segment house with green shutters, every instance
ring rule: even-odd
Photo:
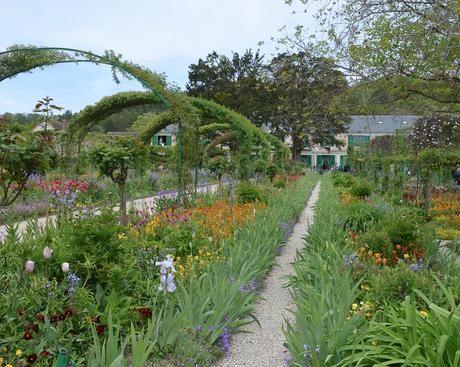
[[[175,125],[171,125],[161,130],[156,134],[151,137],[151,145],[156,146],[171,146],[175,145],[176,141],[176,132],[177,128]]]
[[[375,136],[390,135],[394,135],[398,129],[410,129],[419,116],[409,115],[376,115],[374,116],[350,116],[351,122],[348,130],[346,134],[341,134],[336,138],[344,143],[341,147],[333,146],[325,146],[317,145],[305,148],[301,154],[301,161],[309,168],[318,169],[324,165],[328,167],[342,167],[346,164],[347,158],[347,150],[349,146],[354,147],[365,148]]]

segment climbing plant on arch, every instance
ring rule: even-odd
[[[138,92],[120,93],[103,99],[94,105],[86,107],[77,117],[70,128],[71,136],[77,136],[80,141],[92,125],[96,124],[104,118],[125,108],[145,104],[162,104],[167,111],[154,118],[144,131],[143,137],[151,136],[163,128],[171,124],[179,125],[178,138],[178,175],[180,180],[185,167],[181,165],[182,137],[192,137],[197,148],[200,134],[209,133],[214,127],[212,123],[220,124],[219,129],[227,128],[228,130],[224,139],[217,137],[217,144],[226,140],[234,140],[237,146],[236,155],[238,175],[241,179],[248,179],[251,171],[251,155],[256,154],[263,159],[267,159],[274,148],[276,161],[280,162],[285,150],[281,142],[265,133],[243,116],[229,109],[214,102],[185,96],[168,90],[160,76],[147,69],[133,63],[121,60],[121,55],[117,55],[112,51],[106,51],[102,56],[86,51],[68,48],[23,46],[18,45],[11,47],[5,51],[0,53],[0,82],[24,72],[28,72],[38,68],[42,69],[49,66],[62,63],[80,63],[87,62],[111,66],[114,79],[118,82],[117,72],[126,77],[138,80],[150,92]],[[182,186],[179,181],[179,194]],[[198,158],[194,156],[195,163]]]
[[[191,112],[176,95],[167,89],[163,80],[160,76],[145,68],[134,63],[122,60],[121,55],[117,55],[112,51],[106,51],[103,56],[87,51],[70,48],[56,47],[40,47],[19,45],[15,45],[0,53],[0,82],[26,72],[30,72],[35,69],[43,69],[53,65],[67,63],[88,63],[108,65],[112,68],[112,74],[115,82],[119,82],[117,72],[125,77],[136,79],[149,93],[157,102],[161,102],[166,108],[172,110],[182,120],[193,121],[194,115],[187,112]],[[106,106],[106,111],[99,110],[101,116],[108,113],[110,106]],[[178,165],[178,169],[181,170],[181,157],[179,153]],[[180,200],[181,186],[179,177],[178,194]]]
[[[175,97],[182,101],[183,108],[187,108],[187,116],[192,116],[191,120],[182,118],[173,110],[168,110],[156,115],[151,115],[150,120],[147,115],[140,115],[139,121],[142,121],[142,126],[137,126],[143,140],[148,142],[153,135],[169,125],[183,123],[183,135],[205,135],[217,131],[226,132],[225,136],[216,138],[217,143],[235,139],[237,147],[238,176],[243,179],[249,178],[251,163],[251,155],[255,150],[259,157],[268,160],[271,150],[275,149],[275,161],[280,164],[286,152],[284,144],[275,137],[265,133],[243,116],[229,109],[214,102],[196,98],[180,95]],[[92,126],[104,118],[125,108],[145,104],[158,104],[159,100],[154,95],[143,92],[123,92],[102,99],[94,105],[86,107],[77,117],[73,124],[75,131],[79,131],[83,134]],[[134,126],[138,125],[138,121],[134,121]]]

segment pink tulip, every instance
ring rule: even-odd
[[[25,267],[25,271],[29,273],[32,273],[34,270],[34,262],[32,260],[28,260],[27,262],[26,260]]]
[[[62,271],[65,273],[67,273],[69,271],[70,267],[69,263],[67,262],[63,262],[61,266]]]
[[[51,258],[53,251],[50,247],[46,246],[43,251],[43,256],[46,260],[47,259]]]

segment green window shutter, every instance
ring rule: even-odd
[[[347,162],[347,156],[345,155],[341,155],[340,158],[340,166],[343,166],[341,167],[345,166],[345,165]]]
[[[348,135],[348,144],[349,146],[353,146],[354,141],[353,140],[353,135]]]
[[[172,144],[172,137],[170,136],[166,136],[166,141],[165,145],[167,146],[171,146]]]
[[[158,145],[158,140],[156,136],[155,135],[151,137],[151,145],[156,146]]]

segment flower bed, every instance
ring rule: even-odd
[[[5,364],[50,366],[54,364],[60,347],[66,347],[76,365],[124,365],[129,358],[133,366],[144,366],[146,362],[176,365],[181,362],[184,366],[209,365],[218,355],[228,352],[230,335],[252,321],[257,290],[289,228],[284,225],[299,215],[317,178],[313,175],[294,182],[290,189],[271,194],[267,204],[236,204],[231,210],[225,202],[207,203],[200,207],[181,210],[172,209],[153,217],[146,217],[132,214],[130,227],[120,227],[116,214],[106,207],[97,217],[86,214],[70,222],[63,223],[58,229],[50,227],[40,234],[32,228],[24,234],[20,247],[16,236],[12,231],[0,246],[1,259],[0,280],[5,285],[0,292],[0,356]]]
[[[348,191],[342,186],[343,180],[335,180],[338,188],[334,188],[331,177],[325,177],[317,207],[316,219],[307,239],[305,250],[300,253],[295,265],[295,276],[290,280],[295,296],[294,321],[286,326],[286,337],[292,359],[288,363],[293,366],[365,366],[384,365],[431,366],[458,366],[460,355],[460,307],[456,298],[460,291],[459,277],[460,269],[455,264],[455,257],[443,254],[439,249],[439,244],[433,224],[424,222],[423,214],[416,208],[390,205],[377,196],[364,200],[351,195],[338,194]]]

